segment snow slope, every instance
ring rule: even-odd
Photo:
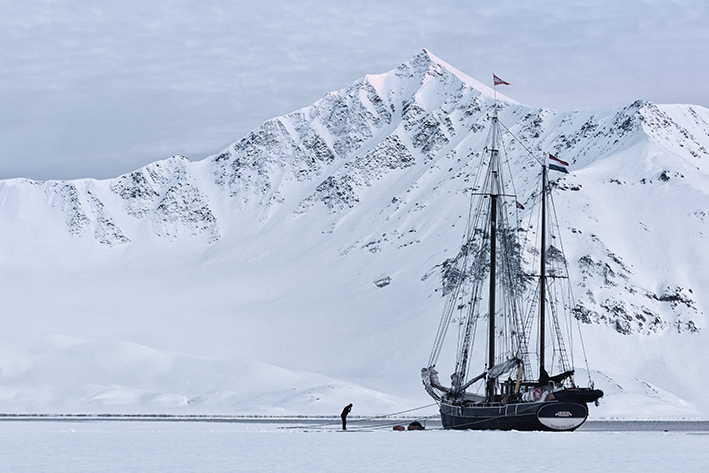
[[[112,180],[34,181],[19,179],[0,181],[0,349],[0,412],[176,412],[332,414],[350,401],[367,413],[386,413],[430,403],[419,382],[419,370],[426,362],[441,312],[439,265],[456,252],[462,236],[469,190],[485,139],[493,91],[424,51],[390,73],[367,76],[305,108],[269,121],[220,153],[197,162],[177,155]],[[709,208],[709,110],[694,105],[656,105],[641,100],[622,108],[582,112],[533,109],[498,94],[501,121],[510,131],[504,136],[520,203],[534,199],[534,154],[549,151],[570,162],[570,173],[556,180],[556,205],[594,379],[608,394],[594,416],[697,417],[709,412],[702,366],[707,366],[708,255],[704,252]]]

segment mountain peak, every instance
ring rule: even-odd
[[[400,65],[396,70],[398,74],[405,73],[421,74],[422,77],[431,76],[439,76],[447,72],[459,80],[466,85],[478,91],[485,96],[491,98],[495,97],[495,90],[481,82],[473,78],[436,56],[428,50],[424,48],[421,52],[413,57],[408,61]],[[520,103],[497,91],[497,100],[500,100],[515,104]]]

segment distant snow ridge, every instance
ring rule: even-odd
[[[209,205],[209,199],[200,189],[199,181],[190,173],[190,161],[182,156],[174,156],[167,160],[151,164],[142,169],[120,177],[110,187],[111,191],[123,199],[125,212],[134,218],[141,219],[149,215],[152,229],[159,236],[173,240],[179,236],[180,230],[187,231],[190,235],[207,234],[211,243],[220,237],[216,219]]]
[[[110,246],[126,243],[130,241],[115,224],[112,218],[106,215],[104,205],[96,195],[92,180],[85,180],[81,192],[76,184],[82,184],[82,180],[76,183],[51,181],[45,184],[45,192],[50,200],[50,205],[57,207],[64,212],[68,232],[74,235],[81,236],[92,234],[100,243]]]
[[[147,224],[154,235],[169,242],[202,235],[209,244],[221,239],[226,224],[218,219],[241,219],[239,225],[251,225],[245,213],[250,205],[260,213],[260,221],[272,214],[263,210],[285,208],[278,218],[297,219],[321,205],[329,216],[321,222],[326,234],[336,228],[339,221],[363,203],[379,210],[340,252],[344,257],[357,248],[395,255],[395,251],[422,244],[415,228],[437,228],[435,235],[459,234],[454,224],[442,223],[436,210],[465,200],[487,132],[487,124],[493,104],[492,91],[424,50],[388,74],[367,75],[343,90],[332,92],[311,106],[268,121],[221,153],[196,164],[179,155],[106,182],[87,180],[43,183],[48,204],[63,215],[67,231],[75,237],[92,237],[106,247],[141,244],[139,229]],[[694,334],[705,327],[705,303],[696,293],[706,279],[652,261],[675,261],[677,265],[709,265],[705,251],[697,255],[686,250],[702,244],[707,235],[709,132],[709,110],[695,106],[659,106],[642,100],[618,109],[564,112],[526,107],[498,94],[500,119],[509,131],[504,138],[521,202],[535,198],[535,159],[526,151],[551,152],[570,162],[571,173],[554,182],[563,211],[565,239],[572,247],[571,276],[579,290],[576,313],[583,322],[607,324],[622,334],[651,333],[671,329]],[[35,185],[18,183],[2,192],[31,192]]]

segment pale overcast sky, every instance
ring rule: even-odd
[[[231,1],[219,0],[0,0],[0,179],[27,177],[35,179],[112,178],[178,153],[197,161],[222,150],[268,119],[310,105],[330,91],[341,89],[368,73],[386,73],[424,49],[487,85],[493,72],[512,83],[505,94],[531,106],[569,110],[624,106],[640,98],[659,103],[687,103],[709,107],[709,3],[705,0],[435,0],[308,1],[286,0]]]

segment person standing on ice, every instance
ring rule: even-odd
[[[341,414],[342,424],[342,430],[346,430],[346,419],[352,408],[353,404],[351,403],[344,408]]]

